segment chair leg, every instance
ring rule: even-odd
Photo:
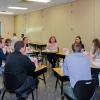
[[[38,100],[38,86],[36,89],[36,100]]]
[[[44,73],[43,74],[43,78],[45,86],[46,86],[46,81]]]
[[[55,87],[55,91],[57,88],[58,81],[59,81],[57,77]]]
[[[32,90],[32,100],[34,100],[34,94]]]
[[[61,100],[64,100],[64,96],[63,97],[62,95]]]
[[[6,88],[3,92],[2,97],[1,95],[1,100],[5,99],[4,98],[5,92],[6,94]]]

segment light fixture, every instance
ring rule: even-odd
[[[11,12],[5,11],[0,11],[0,14],[6,14],[13,15],[15,13]]]
[[[19,7],[13,7],[11,6],[7,8],[12,9],[24,10],[27,10],[29,8]]]
[[[25,1],[30,1],[43,3],[47,3],[51,1],[52,0],[27,0]]]

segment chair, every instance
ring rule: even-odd
[[[15,75],[13,75],[10,73],[5,72],[4,75],[3,79],[4,83],[4,90],[1,97],[1,100],[3,100],[6,92],[12,93],[16,94],[17,99],[18,98],[22,98],[21,95],[18,94],[20,94],[19,91],[15,91],[19,89],[20,91],[20,87],[16,84],[20,81],[16,79],[18,78],[15,77]],[[33,91],[35,89],[31,88],[28,88],[24,91],[22,92],[27,93],[24,95],[29,95],[31,92],[32,96],[32,100],[34,100],[34,96]],[[35,88],[37,89],[37,84]],[[17,88],[15,88],[16,85]],[[11,81],[14,80],[13,82]],[[21,100],[22,100],[23,99],[21,99]],[[24,100],[25,100],[25,99],[24,98]]]
[[[95,92],[96,86],[95,80],[80,80],[82,81],[78,81],[75,85],[73,89],[73,92],[76,99],[75,100],[91,100],[91,99],[93,96]],[[64,93],[64,95],[68,97],[68,95]],[[70,96],[69,98],[71,100],[73,100]]]

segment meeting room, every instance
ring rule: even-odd
[[[99,23],[100,17],[100,0],[0,0],[0,100],[100,100],[100,21]]]

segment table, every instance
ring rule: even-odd
[[[64,59],[63,60],[64,63],[65,56],[66,56],[63,51],[58,51],[60,52],[56,53],[57,59],[57,66],[59,66],[60,59]]]
[[[40,49],[42,51],[45,47],[46,49],[46,46],[47,44],[35,42],[33,43],[29,43],[31,46],[35,48],[35,50]]]
[[[56,79],[55,90],[57,87],[57,85],[60,80],[61,82],[61,96],[63,96],[63,82],[68,81],[69,81],[69,77],[64,75],[63,69],[60,67],[55,67],[57,68],[53,68],[53,69]],[[97,76],[98,79],[98,75],[100,72],[100,68],[98,68],[94,65],[92,65],[91,72],[92,70],[92,74],[96,74]]]
[[[47,66],[42,65],[38,65],[40,66],[36,67],[34,75],[36,77],[40,77],[38,76],[43,75],[43,79],[42,78],[38,78],[44,81],[45,86],[46,84],[45,74],[47,71]]]
[[[64,59],[66,55],[65,55],[63,51],[61,51],[55,54],[60,58]]]
[[[40,52],[40,50],[32,50],[32,52],[26,54],[29,56],[38,56],[38,55]]]
[[[57,89],[57,85],[60,79],[61,82],[61,86],[60,84],[61,90],[61,96],[63,96],[63,82],[69,81],[69,80],[68,76],[65,76],[62,68],[56,67],[58,68],[53,68],[54,74],[55,75],[57,79],[56,80],[55,89]]]
[[[41,51],[46,48],[47,44],[39,43],[35,46],[37,46],[37,48],[41,50]]]
[[[40,53],[42,54],[42,58],[44,58],[46,63],[47,66],[47,56],[50,55],[56,55],[57,52],[48,50],[44,50]]]
[[[41,53],[45,55],[50,54],[56,54],[58,52],[54,51],[46,50],[42,50],[42,52]]]

